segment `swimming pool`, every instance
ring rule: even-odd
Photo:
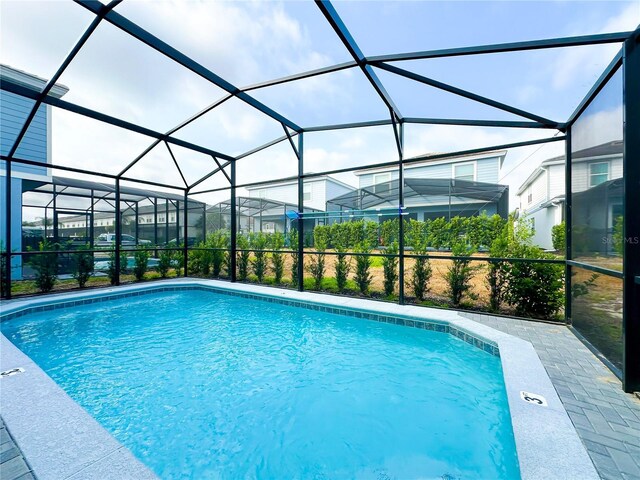
[[[180,478],[188,471],[191,478],[443,478],[519,478],[518,462],[499,358],[446,333],[406,328],[379,322],[200,290],[176,290],[34,313],[2,323],[2,332],[52,377],[64,390],[139,458],[162,478]]]

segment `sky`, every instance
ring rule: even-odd
[[[125,0],[115,10],[239,87],[352,59],[312,1],[238,2]],[[350,1],[333,3],[365,56],[629,30],[640,24],[640,2],[555,1],[521,2]],[[225,92],[103,21],[59,80],[70,89],[63,99],[163,132],[221,98]],[[401,62],[398,66],[557,121],[565,121],[616,53],[619,45],[596,46]],[[31,1],[3,0],[0,6],[0,62],[48,79],[92,20],[92,14],[71,1]],[[387,109],[359,70],[349,70],[250,92],[252,96],[303,127],[389,118]],[[53,163],[116,174],[151,143],[152,139],[54,108],[53,121]],[[281,125],[234,97],[174,135],[229,155],[238,155],[284,134]],[[310,172],[396,160],[397,155],[391,126],[305,134],[305,171]],[[523,118],[375,69],[403,116],[519,120]],[[409,125],[405,132],[406,156],[460,150],[548,136],[554,131],[518,129]],[[263,181],[296,174],[296,159],[286,142],[238,161],[238,182]],[[515,191],[540,161],[563,152],[561,142],[509,151],[499,180],[511,187],[511,209],[515,207]],[[173,183],[179,179],[165,145],[160,145],[128,172],[131,176]],[[172,147],[188,182],[197,180],[215,165],[210,157],[178,147]],[[217,174],[201,186],[205,188],[224,187],[227,179]],[[201,199],[213,204],[227,194],[214,194]],[[355,185],[355,175],[340,175],[339,179]],[[606,128],[593,127],[594,134],[607,138]],[[619,105],[609,104],[609,114],[618,117],[614,111]],[[606,112],[600,116],[608,126]]]

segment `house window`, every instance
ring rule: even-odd
[[[467,181],[475,181],[475,163],[467,163],[465,164],[457,164],[453,165],[453,178],[455,179]]]
[[[533,197],[532,193],[530,192],[529,191],[527,198],[527,203],[530,204],[532,203]]]
[[[594,187],[608,181],[609,177],[609,164],[606,162],[601,162],[599,163],[591,163],[589,166],[589,187]]]
[[[390,190],[391,173],[382,173],[373,175],[373,189],[376,194],[388,193]]]
[[[312,197],[312,191],[311,184],[304,184],[303,187],[303,200],[306,201],[311,201]]]

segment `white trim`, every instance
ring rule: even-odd
[[[456,163],[452,164],[451,167],[452,167],[451,172],[451,178],[453,179],[457,179],[456,174],[456,168],[471,165],[473,168],[473,181],[477,181],[477,161],[470,161],[472,162]]]

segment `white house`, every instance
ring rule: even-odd
[[[596,228],[601,237],[610,235],[616,218],[621,214],[622,202],[620,192],[616,193],[617,186],[613,182],[622,176],[622,142],[616,141],[577,151],[572,153],[573,219],[574,228],[582,225],[589,226],[590,231],[597,227],[592,223],[598,219],[604,222]],[[545,249],[553,249],[551,231],[552,227],[562,222],[565,214],[565,156],[558,156],[544,161],[538,166],[519,188],[517,193],[519,200],[519,212],[532,219],[535,232],[533,242]],[[595,213],[594,208],[604,208],[603,212]],[[587,199],[594,195],[599,198]]]

